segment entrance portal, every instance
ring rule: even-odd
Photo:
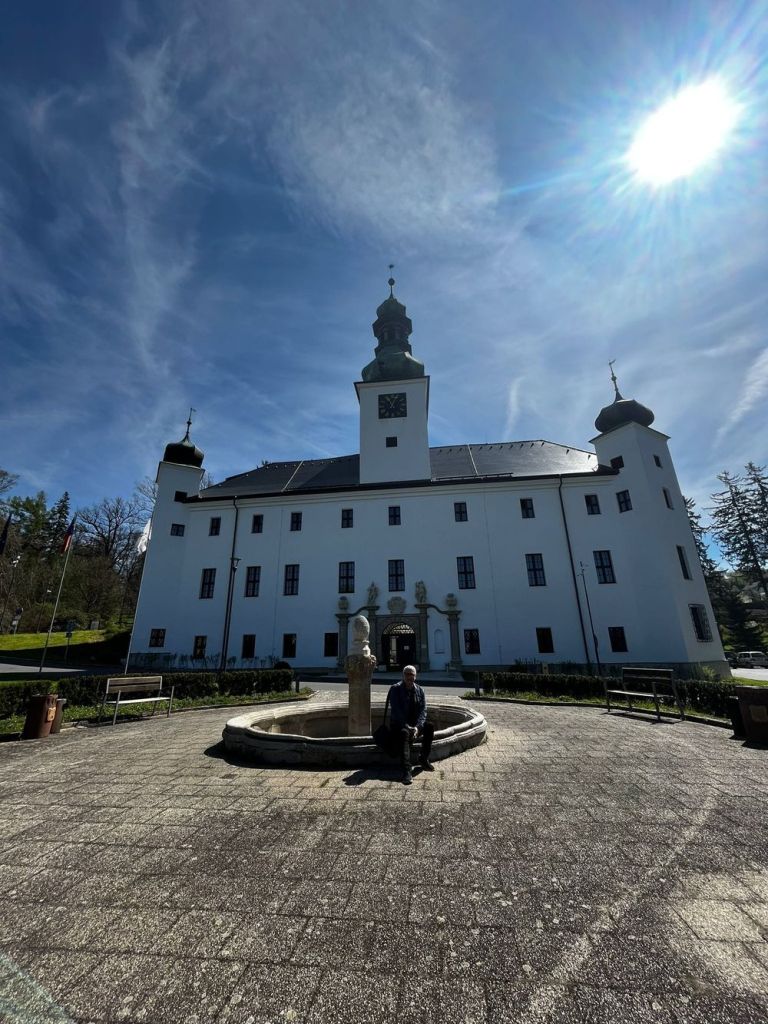
[[[397,623],[387,626],[384,630],[382,636],[382,659],[388,670],[393,671],[402,669],[406,664],[416,664],[417,650],[416,635],[414,629],[405,623]]]

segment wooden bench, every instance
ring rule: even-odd
[[[604,683],[607,711],[611,712],[611,696],[626,699],[629,712],[637,711],[650,713],[648,708],[633,708],[633,699],[651,701],[655,707],[657,721],[661,721],[660,702],[663,697],[671,696],[678,708],[681,720],[684,720],[684,706],[680,699],[672,668],[622,668],[621,688],[609,688],[609,680]]]
[[[172,685],[170,695],[162,695],[162,676],[146,676],[144,677],[122,677],[108,678],[99,717],[101,722],[105,706],[115,706],[112,723],[114,727],[120,705],[139,703],[151,703],[155,704],[152,714],[154,715],[158,703],[167,702],[168,708],[166,717],[170,717],[174,690]],[[146,696],[138,696],[125,699],[123,695],[144,693]],[[106,700],[110,694],[116,694],[116,700]]]

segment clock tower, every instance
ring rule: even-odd
[[[390,296],[377,308],[377,319],[372,325],[377,344],[374,359],[362,370],[362,381],[355,384],[360,406],[360,483],[377,483],[429,479],[431,475],[427,426],[429,382],[422,363],[413,357],[409,338],[413,326],[406,313],[406,307],[395,298],[393,291],[395,280],[389,278]]]

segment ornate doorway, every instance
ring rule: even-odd
[[[405,622],[398,622],[386,626],[382,634],[382,662],[389,671],[399,671],[407,664],[415,664],[417,660],[417,638],[415,630]]]

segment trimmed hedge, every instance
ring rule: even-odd
[[[267,670],[247,670],[213,673],[180,672],[167,674],[164,680],[164,687],[170,691],[171,684],[175,687],[174,696],[181,698],[196,698],[220,695],[243,696],[273,692],[286,692],[290,690],[292,681],[292,671],[271,669]],[[55,693],[67,700],[70,705],[95,706],[101,703],[108,676],[96,676],[72,675],[56,680],[49,680],[42,684],[39,680],[27,681],[0,681],[0,719],[25,714],[28,700],[31,695],[42,692]]]
[[[503,672],[499,673],[485,673],[481,675],[482,686],[486,691],[507,692],[533,692],[545,697],[560,697],[567,696],[577,699],[604,698],[604,678],[593,676]],[[676,680],[678,691],[687,709],[728,718],[727,698],[736,695],[736,685],[733,681],[723,680],[714,681],[698,679]],[[614,685],[618,681],[612,677],[611,681]]]

